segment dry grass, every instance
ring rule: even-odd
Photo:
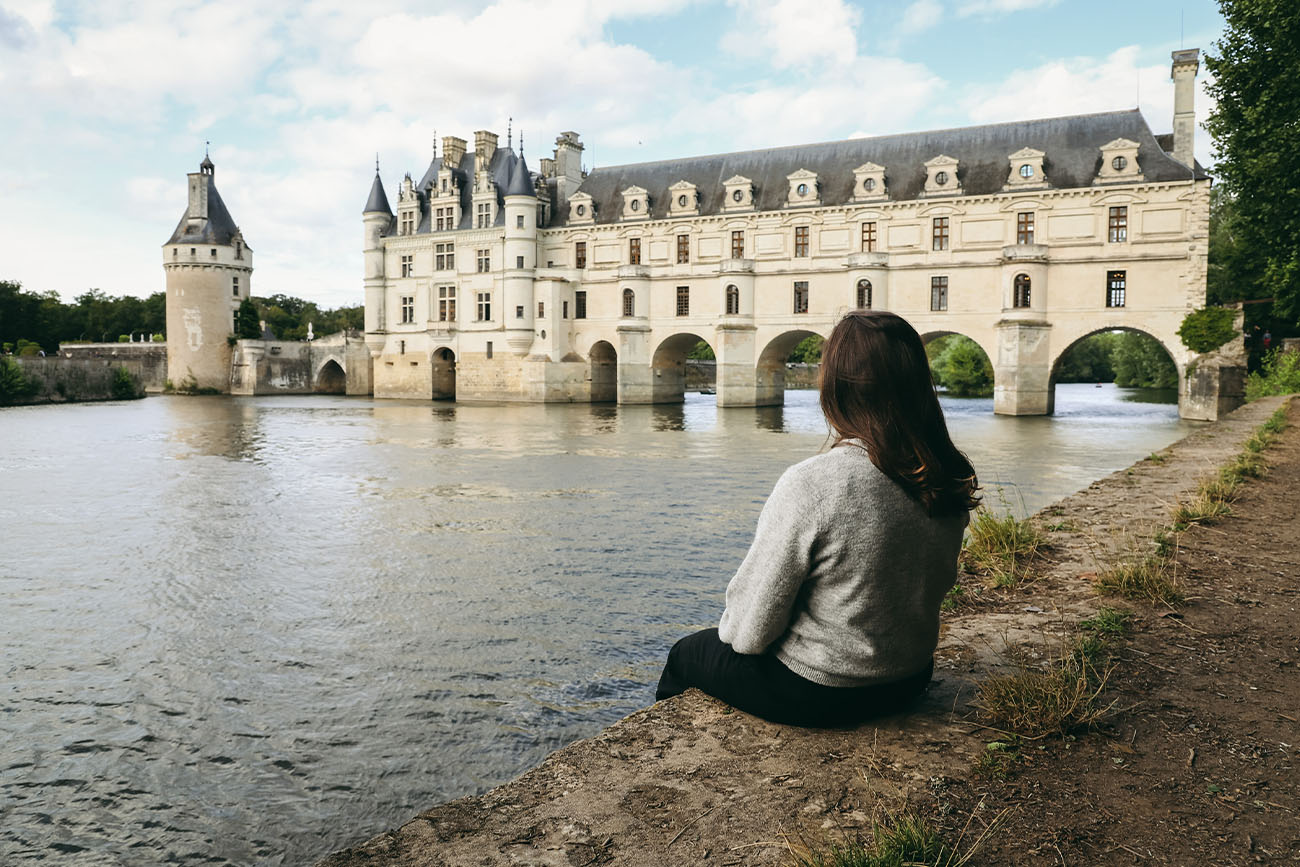
[[[1164,558],[1156,556],[1128,558],[1099,573],[1094,580],[1094,585],[1099,592],[1171,607],[1178,605],[1184,600],[1171,566]]]
[[[1051,658],[1046,665],[1034,666],[1021,662],[1014,673],[989,678],[979,684],[975,704],[994,729],[1032,740],[1054,735],[1062,735],[1094,725],[1109,713],[1111,706],[1101,704],[1100,696],[1113,670],[1107,643],[1094,635],[1077,638]]]
[[[1043,534],[1030,519],[1019,519],[1008,511],[1001,516],[983,505],[976,509],[969,528],[969,535],[962,553],[963,562],[970,571],[983,576],[995,587],[1017,587],[1028,573],[1028,565],[1044,542]]]
[[[975,816],[971,815],[954,845],[949,845],[937,828],[925,819],[910,811],[895,814],[885,813],[883,820],[873,821],[870,842],[858,841],[832,842],[816,849],[803,844],[789,844],[789,856],[786,862],[787,867],[962,867],[970,862],[978,848],[1006,814],[1005,809],[962,851],[963,842]]]

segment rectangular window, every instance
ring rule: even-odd
[[[641,238],[631,238],[629,241],[629,264],[641,264]]]
[[[522,269],[526,266],[524,265],[525,257],[521,255],[516,257],[516,269]]]
[[[806,281],[797,281],[794,283],[793,296],[793,312],[796,314],[808,313],[809,295],[809,283]]]
[[[931,305],[930,309],[933,311],[946,311],[948,308],[948,278],[944,276],[931,277]]]
[[[492,206],[490,202],[476,204],[476,228],[482,228],[490,227],[492,223]]]
[[[216,248],[211,248],[210,252],[210,256],[214,259],[217,255],[217,251]]]
[[[414,296],[400,296],[401,322],[404,324],[409,324],[414,322]]]
[[[523,319],[524,315],[525,307],[522,305],[516,305],[516,319]]]
[[[680,264],[689,263],[689,235],[679,234],[677,237],[677,252],[676,261]]]
[[[545,316],[545,306],[544,302],[539,301],[537,307],[537,315],[538,319],[543,319]]]
[[[440,243],[435,245],[435,270],[454,270],[455,266],[454,243]]]
[[[232,279],[232,294],[237,297],[239,294],[239,277],[235,275]]]
[[[1108,271],[1107,276],[1107,288],[1106,307],[1111,308],[1120,308],[1126,306],[1126,271]]]
[[[736,259],[744,258],[744,235],[743,230],[736,230],[731,232],[731,258]]]
[[[442,286],[438,288],[438,317],[439,321],[448,322],[453,322],[456,318],[456,290],[454,286]]]
[[[525,219],[524,215],[521,214],[516,216],[516,227],[520,229],[524,228]]]
[[[477,271],[480,273],[486,273],[490,271],[490,249],[481,249],[477,251]]]
[[[575,319],[585,319],[587,316],[587,294],[585,290],[577,290],[574,297],[575,307]]]
[[[585,269],[587,265],[586,242],[575,242],[575,268],[580,269]]]
[[[949,217],[938,217],[933,219],[932,242],[932,250],[937,251],[941,251],[949,249]]]
[[[1109,218],[1108,222],[1110,242],[1122,242],[1127,240],[1127,206],[1109,207]]]
[[[1021,245],[1034,244],[1035,216],[1033,212],[1019,212],[1017,215],[1017,244]]]
[[[794,257],[807,257],[809,254],[809,227],[805,226],[800,226],[794,228]]]
[[[400,220],[399,234],[408,235],[414,233],[414,212],[408,211],[402,213]]]
[[[569,302],[566,300],[562,302],[562,319],[569,319]]]
[[[493,356],[493,341],[486,341],[486,358],[491,359]]]
[[[434,231],[441,232],[445,230],[444,214],[445,210],[444,208],[436,208],[434,211],[433,223]]]
[[[413,255],[403,255],[400,257],[401,271],[401,277],[409,277],[413,276]]]
[[[678,286],[676,290],[676,316],[689,316],[689,287],[685,286]]]
[[[491,292],[481,292],[476,295],[477,305],[477,321],[489,321],[491,318]]]
[[[862,223],[861,242],[861,252],[875,252],[877,247],[877,225],[875,221],[870,221]]]

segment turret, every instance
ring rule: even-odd
[[[507,332],[507,345],[517,354],[526,354],[532,344],[534,324],[534,282],[537,248],[537,201],[533,179],[523,156],[521,143],[521,154],[513,159],[504,193],[505,231],[503,273],[504,319]]]
[[[376,354],[383,348],[385,319],[384,312],[384,251],[381,240],[384,232],[390,227],[393,217],[382,183],[376,160],[376,172],[367,202],[363,211],[364,266],[365,324],[366,342],[372,353]]]
[[[241,302],[251,295],[252,253],[215,187],[215,166],[207,154],[196,172],[187,175],[187,207],[170,239],[163,246],[165,278],[168,364],[167,377],[178,390],[209,389],[228,393],[230,386],[230,347],[228,339],[235,331],[235,315]]]
[[[1171,77],[1175,84],[1173,135],[1174,144],[1172,156],[1190,168],[1194,166],[1195,119],[1194,105],[1195,95],[1195,80],[1199,67],[1199,48],[1172,51]]]

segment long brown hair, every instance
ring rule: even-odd
[[[853,310],[836,325],[823,347],[820,371],[820,403],[837,445],[847,439],[860,440],[874,465],[898,484],[933,516],[958,514],[978,504],[976,475],[967,457],[952,444],[935,391],[923,344],[916,330],[900,316],[886,311]]]

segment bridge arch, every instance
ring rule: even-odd
[[[1172,350],[1168,342],[1150,331],[1138,327],[1122,325],[1111,325],[1092,329],[1074,337],[1058,352],[1054,352],[1051,360],[1048,381],[1048,414],[1054,413],[1055,404],[1055,389],[1062,361],[1072,350],[1085,341],[1099,334],[1114,332],[1121,332],[1139,334],[1152,340],[1160,347],[1173,365],[1177,375],[1177,387],[1181,398],[1185,367],[1179,360],[1179,354]]]
[[[590,402],[595,403],[614,402],[617,398],[617,351],[613,344],[604,339],[595,341],[587,353],[590,369]]]
[[[448,347],[439,347],[431,353],[430,362],[432,385],[431,396],[433,400],[454,400],[456,396],[456,357],[454,351]]]
[[[651,369],[652,403],[679,403],[684,401],[685,387],[685,364],[687,356],[698,343],[705,342],[716,352],[713,342],[693,332],[679,332],[670,335],[659,342],[651,356]]]
[[[942,337],[959,336],[969,340],[980,349],[989,368],[990,388],[996,387],[997,378],[995,361],[994,363],[996,347],[990,347],[980,340],[959,330],[942,329],[924,332],[920,335],[924,346],[929,347],[932,342]],[[932,371],[932,375],[936,386],[945,386],[937,374]]]
[[[331,355],[323,360],[317,367],[312,378],[313,393],[324,394],[346,394],[346,373],[342,361],[335,356]]]
[[[784,403],[784,392],[786,385],[787,360],[795,348],[804,340],[813,336],[826,337],[818,331],[801,328],[794,328],[777,334],[767,341],[759,353],[756,362],[756,403],[761,406],[768,405],[780,405]]]

